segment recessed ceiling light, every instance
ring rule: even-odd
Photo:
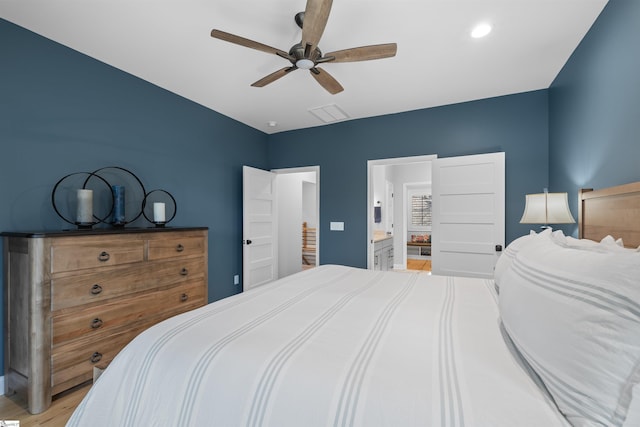
[[[277,122],[275,121],[270,121],[267,123],[269,127],[275,127],[277,126]]]
[[[482,23],[480,24],[479,24],[472,30],[471,35],[474,38],[480,38],[484,37],[490,33],[492,29],[491,25],[486,23]]]

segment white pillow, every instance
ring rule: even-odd
[[[616,240],[611,235],[607,235],[602,239],[600,243],[604,245],[610,245],[624,248],[624,244],[622,239],[620,238]]]
[[[608,235],[601,240],[600,245],[602,246],[606,246],[609,250],[613,251],[622,252],[640,252],[640,247],[636,248],[627,248],[625,247],[622,239],[620,238],[616,240],[612,236]]]
[[[551,229],[546,229],[539,234],[531,230],[529,234],[520,237],[512,241],[505,249],[498,259],[494,269],[494,282],[497,293],[499,291],[500,283],[505,271],[510,267],[518,252],[524,247],[538,236],[547,236],[551,233]]]
[[[588,239],[577,239],[570,236],[564,236],[561,232],[554,232],[552,238],[558,244],[565,247],[580,249],[592,250],[604,252],[610,251],[615,252],[630,252],[639,251],[640,249],[625,248],[622,238],[617,239],[617,240],[610,235],[605,236],[599,243]]]
[[[619,426],[624,422],[631,404],[633,388],[637,386],[640,374],[640,252],[604,252],[564,247],[555,243],[558,237],[537,238],[521,249],[501,279],[499,305],[502,321],[512,340],[543,381],[562,412],[574,426],[604,425]]]
[[[597,242],[592,240],[586,239],[578,239],[571,236],[566,236],[557,234],[553,234],[552,238],[554,242],[562,246],[577,249],[594,249],[600,244]]]

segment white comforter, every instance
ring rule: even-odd
[[[501,333],[492,280],[432,276],[424,273],[377,272],[340,266],[320,266],[167,320],[141,334],[116,357],[74,413],[68,426],[433,426],[540,427],[567,426],[565,420],[524,369]]]

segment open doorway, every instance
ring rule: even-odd
[[[431,184],[431,162],[438,157],[433,155],[373,160],[368,161],[368,214],[367,218],[368,240],[368,269],[391,270],[407,270],[407,243],[411,238],[407,225],[408,211],[407,200],[405,188],[407,184],[414,184],[418,183],[426,185]]]
[[[432,188],[430,180],[422,182],[408,182],[403,185],[403,212],[405,220],[403,223],[403,235],[406,236],[406,254],[405,258],[407,270],[432,271],[431,256],[432,216]],[[431,176],[431,164],[428,165],[428,172]]]
[[[285,277],[294,273],[317,266],[319,262],[319,242],[320,238],[318,230],[319,218],[319,166],[292,168],[273,170],[276,174],[278,225],[278,278]]]

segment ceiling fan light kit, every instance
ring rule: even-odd
[[[302,58],[304,59],[297,60],[295,66],[300,69],[304,69],[308,70],[311,69],[315,66],[314,62],[308,59]]]
[[[311,74],[320,85],[331,94],[336,94],[344,90],[338,81],[323,69],[318,67],[318,64],[333,62],[351,62],[373,60],[396,56],[397,45],[393,43],[356,47],[332,52],[323,55],[318,45],[327,23],[333,0],[307,0],[305,11],[297,13],[294,18],[296,23],[302,30],[302,37],[301,42],[293,46],[288,52],[248,39],[215,29],[211,30],[211,36],[218,39],[271,54],[274,54],[289,61],[290,65],[274,72],[253,83],[251,86],[258,87],[263,87],[298,69],[309,70]]]

